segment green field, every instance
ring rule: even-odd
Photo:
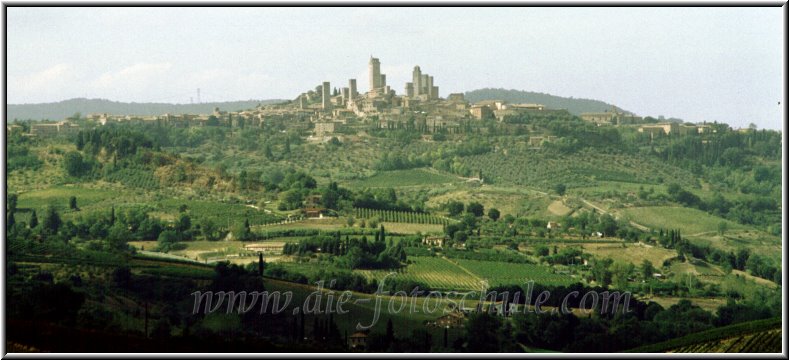
[[[683,236],[689,236],[702,233],[714,233],[718,231],[718,226],[721,222],[725,222],[730,230],[736,230],[745,229],[745,226],[733,222],[707,213],[700,210],[690,208],[666,206],[657,206],[653,207],[640,207],[623,209],[622,213],[630,219],[654,229],[680,229]]]
[[[463,268],[488,281],[489,286],[510,285],[523,285],[528,281],[533,281],[538,284],[547,285],[568,285],[579,281],[568,275],[553,273],[551,267],[530,264],[518,263],[505,263],[490,261],[485,261],[458,259],[453,261]]]
[[[236,223],[242,223],[245,218],[249,220],[250,225],[261,225],[279,221],[281,217],[241,204],[235,204],[212,201],[180,199],[171,198],[160,201],[156,204],[157,210],[169,214],[177,214],[180,206],[185,205],[190,216],[194,218],[204,219],[206,218],[210,219],[220,226],[227,226],[231,227]]]
[[[466,272],[462,269],[449,261],[438,257],[431,257],[413,256],[408,258],[410,263],[405,269],[398,271],[394,277],[401,279],[408,279],[423,283],[433,289],[452,291],[469,290],[479,289],[481,284],[480,279]],[[354,272],[360,273],[369,279],[375,279],[380,280],[393,271],[387,270],[355,270]]]
[[[442,174],[437,172],[423,169],[410,169],[408,170],[398,170],[379,172],[370,177],[353,183],[354,187],[368,187],[372,188],[381,187],[396,187],[407,186],[430,185],[455,183],[461,180],[454,176]]]
[[[445,217],[441,217],[425,213],[421,213],[406,211],[399,211],[383,210],[360,208],[354,208],[355,217],[367,219],[375,217],[384,222],[404,223],[425,224],[436,224],[440,225],[447,224],[454,221]]]

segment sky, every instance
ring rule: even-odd
[[[389,86],[401,94],[415,64],[433,77],[441,96],[488,87],[534,91],[569,97],[603,100],[643,116],[678,117],[690,122],[719,121],[737,127],[782,128],[784,88],[784,39],[782,8],[343,8],[35,8],[7,7],[7,99],[10,104],[52,102],[78,97],[111,99],[117,101],[187,103],[197,100],[197,88],[202,102],[260,99],[291,99],[327,80],[335,87],[347,86],[347,79],[356,77],[360,91],[368,90],[367,64],[371,55],[380,59]]]

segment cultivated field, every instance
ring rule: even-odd
[[[411,169],[407,170],[399,170],[379,172],[368,178],[351,183],[352,187],[367,187],[371,188],[382,187],[425,186],[456,183],[461,180],[456,176],[443,174],[431,169]]]

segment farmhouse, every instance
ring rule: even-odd
[[[463,327],[466,318],[464,313],[457,309],[455,309],[449,313],[438,318],[434,321],[426,323],[428,327],[447,328],[459,328]]]
[[[556,222],[550,221],[549,221],[546,226],[547,229],[555,229],[560,228],[560,224]]]
[[[422,239],[422,244],[429,245],[427,246],[443,247],[446,240],[446,237],[442,236],[427,236]]]
[[[363,331],[358,331],[351,334],[348,340],[349,342],[348,346],[352,349],[365,349],[368,336],[367,332]]]
[[[306,218],[323,218],[326,213],[326,209],[325,208],[313,207],[306,207],[302,210]]]

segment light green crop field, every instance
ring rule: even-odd
[[[87,188],[79,186],[74,186],[63,185],[50,187],[46,189],[29,191],[20,193],[18,199],[18,208],[26,208],[39,209],[51,205],[61,208],[67,208],[69,204],[69,198],[75,195],[79,207],[84,208],[107,199],[117,199],[123,192],[119,193],[117,189],[109,190],[110,189]]]
[[[413,186],[425,185],[446,184],[456,183],[460,181],[459,177],[442,174],[436,171],[421,169],[411,169],[407,170],[399,170],[379,172],[368,178],[351,183],[356,187],[390,187]]]
[[[208,218],[215,222],[221,226],[231,226],[235,223],[242,223],[246,217],[249,221],[250,225],[259,225],[273,222],[279,220],[278,216],[241,204],[232,204],[212,201],[179,199],[172,198],[163,200],[157,204],[161,212],[172,214],[177,214],[180,206],[185,205],[188,213],[193,218]]]
[[[656,206],[654,207],[642,207],[622,209],[621,212],[627,216],[628,218],[651,228],[676,229],[680,229],[683,236],[689,236],[695,234],[710,232],[716,232],[720,223],[725,222],[730,230],[734,230],[745,229],[746,227],[736,223],[707,213],[696,209],[680,207],[662,206]]]
[[[533,281],[538,284],[547,285],[568,285],[580,281],[568,275],[553,273],[551,267],[531,264],[515,263],[509,263],[460,259],[455,261],[461,267],[488,281],[489,286],[510,285],[523,285],[528,281]]]
[[[480,279],[468,273],[456,265],[442,258],[434,257],[428,257],[414,256],[408,258],[411,263],[407,267],[393,275],[397,279],[408,279],[423,283],[433,289],[452,291],[471,290],[479,289],[481,285]],[[353,271],[363,275],[369,279],[376,279],[379,281],[393,271],[387,270],[355,270]]]

